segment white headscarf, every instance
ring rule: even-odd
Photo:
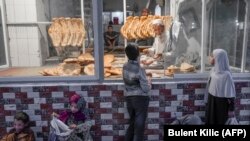
[[[229,62],[228,58],[227,53],[225,50],[221,49],[216,49],[213,51],[213,55],[215,63],[214,66],[211,71],[210,78],[210,83],[208,87],[208,92],[214,96],[217,97],[231,98],[236,96],[235,88],[234,83],[232,77],[229,67]]]

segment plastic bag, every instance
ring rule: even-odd
[[[235,117],[230,117],[232,118],[228,118],[225,124],[226,125],[239,125],[239,123]]]
[[[54,133],[58,136],[62,137],[66,137],[70,135],[73,131],[74,130],[69,129],[69,127],[64,123],[55,117],[53,117],[53,119],[51,121],[51,127],[53,128],[55,132]]]

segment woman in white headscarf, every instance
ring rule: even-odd
[[[224,125],[229,116],[234,116],[234,103],[235,95],[236,95],[234,83],[232,77],[229,67],[229,63],[227,53],[225,50],[221,49],[215,49],[210,59],[210,63],[214,66],[211,71],[210,77],[208,82],[207,89],[208,92],[206,96],[205,94],[206,110],[206,124],[217,124]]]

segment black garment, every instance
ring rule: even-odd
[[[208,96],[208,101],[206,107],[206,125],[224,125],[226,121],[228,118],[228,112],[234,110],[234,98],[226,98],[216,97],[210,94]]]
[[[129,126],[126,133],[125,140],[126,141],[143,141],[144,139],[144,133],[145,123],[147,116],[147,112],[149,104],[149,97],[147,96],[127,96],[126,99],[127,107],[130,118],[129,122]]]
[[[106,32],[104,33],[104,37],[105,45],[108,46],[109,45],[108,41],[112,42],[111,43],[115,42],[115,46],[117,46],[119,41],[119,33],[114,31],[110,32]],[[109,36],[113,38],[115,39],[110,39],[106,36]]]

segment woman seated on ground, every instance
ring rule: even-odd
[[[66,110],[61,113],[62,114],[53,113],[53,116],[56,117],[64,123],[69,126],[69,128],[73,130],[69,136],[66,140],[69,141],[84,141],[88,139],[89,138],[91,138],[89,132],[91,126],[90,124],[86,122],[86,117],[83,111],[85,108],[86,102],[84,99],[84,98],[77,94],[74,94],[70,99],[70,110]]]

